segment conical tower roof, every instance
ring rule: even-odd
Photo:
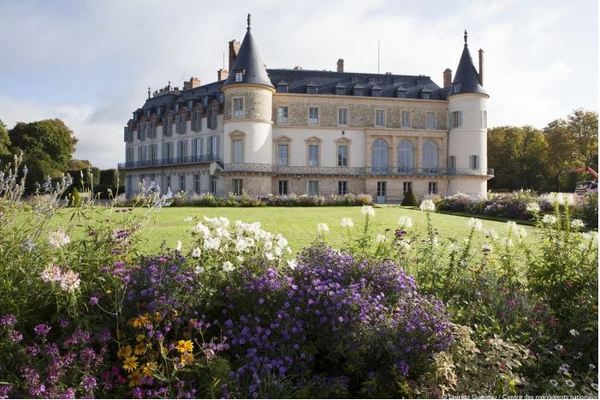
[[[255,41],[251,33],[250,20],[250,14],[248,14],[248,25],[246,34],[243,40],[233,67],[229,74],[228,78],[224,84],[224,86],[243,83],[258,84],[273,87],[272,83],[268,76],[266,69],[259,52]],[[242,73],[241,79],[239,73]]]
[[[465,42],[463,50],[452,85],[450,95],[466,93],[471,93],[488,94],[482,86],[479,79],[479,75],[473,63],[467,44],[467,31],[465,30],[464,38]]]

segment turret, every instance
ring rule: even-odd
[[[223,158],[226,171],[228,164],[272,164],[272,98],[275,90],[270,80],[254,39],[251,32],[250,19],[249,13],[247,31],[240,47],[234,63],[222,88],[224,96],[224,151]],[[256,191],[263,190],[263,194],[271,191],[270,177],[268,182],[264,182],[265,188],[255,188]],[[244,189],[252,193],[251,188],[246,185]]]
[[[467,41],[467,31],[464,32],[464,47],[448,97],[449,127],[448,150],[448,167],[451,173],[456,174],[450,180],[448,190],[449,195],[459,192],[482,197],[486,196],[487,190],[487,180],[491,178],[487,173],[487,102],[489,95],[483,87],[480,75],[473,64]],[[483,56],[480,52],[480,66]]]

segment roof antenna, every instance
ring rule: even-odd
[[[248,13],[247,18],[247,30],[250,31],[251,27],[251,15],[252,14]]]
[[[464,35],[464,40],[466,46],[467,44],[467,38],[468,34],[466,29],[465,28]]]
[[[380,74],[380,40],[378,37],[377,59],[377,73]]]

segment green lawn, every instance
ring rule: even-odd
[[[183,220],[188,216],[225,216],[233,221],[240,220],[247,222],[260,221],[264,230],[282,234],[288,239],[293,250],[298,250],[310,242],[315,238],[317,224],[321,222],[327,223],[330,229],[326,236],[329,242],[335,246],[343,242],[343,230],[340,226],[341,217],[351,217],[356,225],[362,224],[361,207],[296,207],[292,208],[278,207],[246,208],[204,208],[182,207],[180,208],[165,208],[154,214],[143,233],[146,242],[144,247],[155,250],[164,240],[169,247],[174,247],[178,239],[185,245],[190,236],[186,232],[193,224]],[[396,206],[375,207],[376,213],[372,221],[375,231],[382,232],[386,229],[396,229],[398,217],[403,215],[411,217],[415,225],[412,229],[425,229],[425,213],[415,209]],[[439,214],[432,214],[432,219],[435,227],[442,236],[460,239],[469,233],[468,217]],[[483,221],[484,227],[495,229],[500,236],[506,235],[506,222]],[[527,240],[534,241],[533,234],[536,228],[528,226],[523,226],[529,233]],[[144,209],[135,209],[135,213],[144,213]]]

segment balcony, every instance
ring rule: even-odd
[[[490,168],[486,169],[452,168],[414,168],[392,167],[377,167],[375,168],[365,168],[365,174],[369,176],[494,176],[494,170]]]
[[[188,165],[193,164],[217,162],[222,164],[222,162],[218,155],[206,154],[205,155],[177,157],[162,159],[147,160],[127,162],[118,164],[118,168],[122,170],[125,169],[137,169],[150,168],[174,166]]]
[[[287,174],[310,175],[363,175],[364,171],[364,168],[356,167],[335,167],[313,166],[282,166],[274,165],[274,172],[278,174]]]

